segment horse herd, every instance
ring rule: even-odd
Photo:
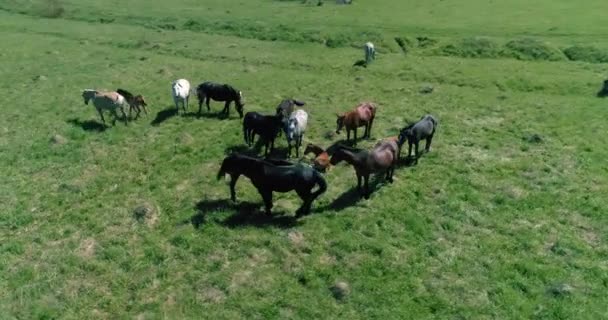
[[[353,132],[352,147],[340,144],[330,150],[326,150],[314,144],[307,144],[303,154],[313,153],[315,157],[312,165],[280,159],[269,158],[268,154],[273,150],[275,139],[284,132],[288,143],[288,159],[294,147],[297,158],[308,124],[308,113],[302,108],[306,103],[293,99],[285,99],[278,105],[274,114],[267,115],[256,112],[244,113],[243,93],[230,85],[208,82],[202,83],[192,90],[187,79],[180,79],[173,82],[171,87],[172,97],[178,114],[180,105],[185,113],[188,108],[189,96],[193,91],[197,94],[200,116],[204,102],[210,112],[210,100],[225,102],[224,109],[220,112],[228,118],[230,111],[230,106],[234,101],[236,110],[243,121],[243,133],[245,144],[250,147],[254,144],[255,136],[259,135],[259,141],[265,145],[264,157],[256,157],[238,153],[232,153],[223,160],[216,178],[230,176],[230,195],[232,201],[236,201],[235,187],[238,179],[241,175],[247,176],[263,198],[266,213],[271,214],[273,192],[286,192],[295,191],[304,202],[296,212],[296,218],[309,214],[313,201],[327,190],[327,184],[322,174],[332,165],[345,161],[354,168],[357,179],[357,189],[362,197],[370,199],[369,178],[371,174],[385,173],[385,179],[392,184],[395,168],[400,158],[401,146],[408,141],[408,158],[412,158],[412,148],[415,148],[414,164],[420,156],[419,149],[419,141],[426,140],[425,151],[429,151],[438,123],[432,115],[424,115],[419,121],[407,125],[395,136],[383,139],[375,144],[369,151],[355,148],[357,141],[357,128],[364,127],[363,138],[369,138],[378,108],[373,102],[362,102],[352,110],[336,115],[336,134],[345,128],[347,144]],[[87,89],[82,92],[85,105],[92,101],[104,124],[103,110],[108,110],[113,114],[115,122],[118,117],[117,110],[120,110],[126,124],[127,118],[124,108],[129,106],[129,117],[134,109],[137,113],[135,119],[139,117],[142,109],[147,114],[145,98],[141,95],[135,95],[124,89],[113,91],[102,91]]]

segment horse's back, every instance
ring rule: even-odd
[[[177,79],[179,80],[175,80],[172,84],[172,92],[174,97],[184,98],[188,97],[188,96],[190,92],[190,84],[188,80],[184,79]]]

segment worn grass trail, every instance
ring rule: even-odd
[[[124,317],[163,318],[440,318],[606,318],[608,232],[605,214],[607,185],[605,120],[608,112],[606,101],[593,97],[608,69],[606,64],[441,57],[387,50],[367,69],[351,68],[362,53],[346,45],[331,49],[320,43],[261,40],[233,33],[157,29],[139,23],[145,16],[159,23],[172,13],[204,14],[190,1],[181,1],[181,6],[148,6],[138,17],[130,6],[114,11],[114,23],[101,23],[88,9],[101,4],[64,1],[66,13],[63,19],[43,19],[15,13],[17,1],[7,1],[0,12],[1,72],[0,163],[0,314],[9,318],[103,318]],[[328,134],[335,129],[335,112],[351,109],[359,100],[374,100],[380,105],[371,140],[360,143],[370,148],[377,139],[397,134],[400,127],[426,113],[433,113],[441,121],[431,154],[425,154],[416,167],[399,167],[393,185],[379,183],[370,200],[358,200],[353,189],[356,182],[352,168],[340,164],[326,175],[330,188],[313,206],[314,214],[297,222],[290,218],[300,202],[294,194],[276,195],[273,219],[259,213],[261,198],[245,178],[237,186],[239,204],[230,204],[227,184],[214,178],[224,155],[243,146],[241,124],[233,110],[231,119],[217,119],[222,103],[212,103],[212,112],[201,117],[173,115],[169,83],[183,76],[195,85],[204,80],[229,82],[244,92],[247,111],[272,112],[282,97],[294,96],[307,102],[310,118],[305,140],[327,146],[343,138]],[[80,97],[82,88],[121,88],[145,94],[151,114],[136,121],[97,131],[98,115]],[[266,12],[270,2],[258,1],[264,6],[254,11],[249,3],[234,7],[232,14],[216,16],[219,20],[249,15],[252,20],[292,9],[302,13],[312,9],[285,2]],[[567,44],[595,34],[590,23],[571,23],[560,36]],[[429,26],[438,37],[469,36],[479,28],[480,15],[452,34],[436,26]],[[513,21],[498,37],[545,29],[544,21],[522,25]],[[327,5],[328,11],[298,16],[302,30],[339,8]],[[408,30],[394,13],[381,9],[377,21]],[[349,283],[350,291],[343,300],[336,300],[329,288],[339,281]],[[427,10],[439,10],[435,4],[412,12],[412,26],[421,26]],[[468,6],[445,17],[446,24],[471,11],[479,2],[467,1]],[[136,219],[134,209],[145,203],[154,211],[143,219]],[[347,15],[329,23],[329,34],[343,25]],[[421,86],[433,85],[433,94],[420,94]],[[64,144],[49,141],[55,134],[67,138]],[[192,98],[189,111],[197,111]]]

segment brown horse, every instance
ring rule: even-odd
[[[371,133],[372,124],[375,117],[377,106],[373,103],[369,102],[365,102],[359,104],[355,109],[341,114],[337,114],[337,128],[336,133],[340,135],[340,130],[345,127],[347,132],[347,143],[350,139],[350,131],[354,131],[354,141],[353,145],[356,145],[357,137],[357,128],[360,127],[365,126],[365,130],[363,138],[369,138]]]
[[[330,165],[330,160],[329,155],[324,149],[319,146],[312,144],[308,144],[305,149],[304,154],[312,153],[316,156],[313,162],[313,166],[317,171],[324,172],[327,170]]]
[[[370,174],[386,171],[386,180],[392,183],[395,166],[397,163],[398,144],[393,141],[381,141],[376,144],[372,150],[366,150],[358,151],[352,148],[340,147],[332,157],[330,162],[333,166],[341,161],[345,161],[354,167],[357,177],[358,183],[357,187],[360,193],[361,191],[362,177],[364,180],[364,190],[362,195],[368,200],[370,193],[368,184]]]

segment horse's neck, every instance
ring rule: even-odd
[[[324,152],[324,150],[320,147],[315,145],[311,145],[310,147],[309,145],[309,151],[315,154],[315,156],[319,156],[320,154]]]
[[[356,153],[348,150],[342,149],[342,151],[344,155],[344,161],[352,165],[358,165],[362,162],[362,158],[359,153]]]

